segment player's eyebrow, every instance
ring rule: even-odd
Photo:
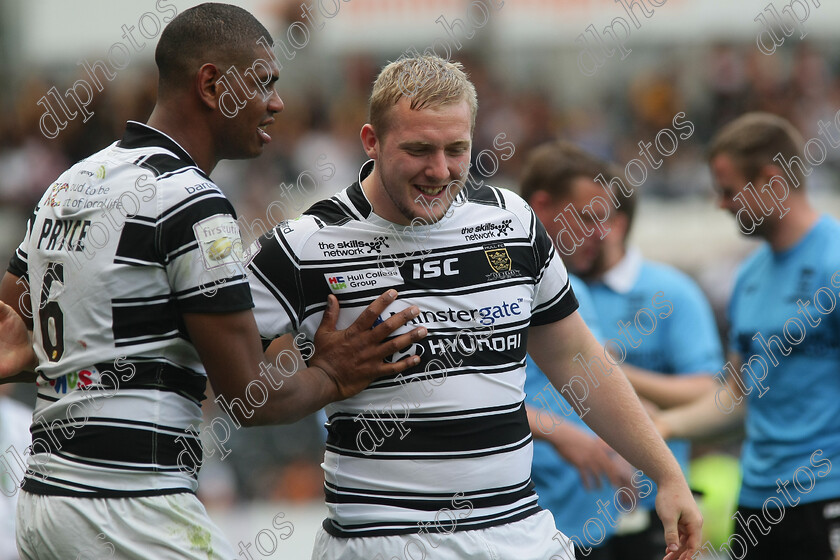
[[[425,149],[434,148],[436,145],[432,143],[421,141],[406,141],[398,144],[399,147],[403,149]],[[444,146],[444,149],[461,148],[468,149],[470,146],[470,141],[466,140],[459,140]]]

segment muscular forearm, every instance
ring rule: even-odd
[[[622,368],[631,384],[640,397],[650,400],[659,407],[665,409],[690,403],[714,387],[715,383],[713,377],[707,374],[702,374],[686,376],[670,375],[647,371],[624,363]]]
[[[591,388],[584,405],[591,410],[583,416],[584,421],[608,444],[634,466],[640,469],[658,484],[662,481],[682,478],[682,474],[679,466],[648,415],[623,372],[616,367],[610,375],[600,377],[600,386]],[[603,355],[600,346],[593,340],[583,355]]]

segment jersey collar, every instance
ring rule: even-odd
[[[608,287],[615,292],[622,294],[628,293],[634,286],[640,274],[643,259],[640,251],[633,247],[629,247],[622,259],[602,276],[601,281]]]
[[[183,148],[173,139],[164,133],[148,125],[134,121],[129,120],[126,125],[125,133],[122,138],[118,143],[119,147],[127,149],[150,147],[161,147],[171,152],[179,159],[193,166],[198,167],[187,151]]]
[[[362,181],[372,173],[374,166],[374,160],[370,159],[362,165],[359,171],[357,182],[350,186],[347,190],[347,195],[349,200],[353,205],[356,211],[364,218],[369,218],[373,211],[372,205],[368,199],[361,186]]]

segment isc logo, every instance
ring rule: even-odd
[[[413,266],[413,278],[416,279],[438,277],[442,275],[447,276],[457,275],[459,271],[456,267],[458,260],[456,257],[442,260],[438,259],[434,260],[427,260],[422,263],[415,263]]]

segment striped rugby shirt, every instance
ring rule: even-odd
[[[37,401],[31,429],[32,438],[24,489],[39,494],[97,497],[147,496],[196,490],[202,449],[195,430],[186,429],[201,424],[200,402],[205,398],[206,373],[187,334],[180,314],[239,311],[253,307],[244,270],[232,248],[241,246],[233,208],[220,190],[173,139],[145,125],[129,121],[123,139],[69,168],[45,193],[28,222],[26,236],[9,264],[9,272],[27,278],[34,315],[34,347],[39,360]]]
[[[390,287],[399,290],[400,297],[380,319],[416,303],[422,313],[396,334],[424,324],[429,337],[389,359],[396,360],[412,353],[421,353],[421,363],[398,375],[379,379],[355,396],[326,407],[328,436],[324,461],[326,502],[330,513],[323,526],[332,536],[349,537],[416,533],[422,526],[445,532],[484,528],[516,521],[540,511],[530,475],[532,441],[524,406],[525,359],[528,327],[558,321],[578,307],[564,267],[542,225],[524,201],[512,192],[490,187],[468,188],[458,194],[451,215],[431,225],[400,227],[375,215],[359,184],[372,171],[373,161],[363,165],[358,182],[329,199],[319,202],[295,220],[283,222],[259,241],[259,252],[248,268],[258,327],[266,340],[295,329],[312,339],[322,317],[328,293],[337,295],[341,307],[338,328],[346,328],[368,304]]]

